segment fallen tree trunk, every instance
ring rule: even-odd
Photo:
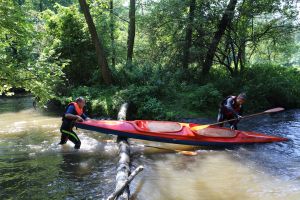
[[[126,188],[139,172],[140,172],[145,168],[142,166],[138,166],[140,167],[136,168],[128,178],[120,188],[110,195],[107,199],[108,200],[113,200],[122,193],[125,188]]]
[[[119,192],[119,197],[118,195],[117,199],[122,200],[128,200],[130,195],[129,186],[125,184],[128,179],[128,177],[130,173],[130,148],[126,137],[124,137],[118,136],[117,141],[119,149],[119,161],[117,170],[116,181],[116,187],[115,191],[119,191],[122,187],[123,188],[122,192]],[[129,105],[128,103],[124,103],[121,107],[119,112],[118,115],[118,120],[126,120],[127,112]],[[124,189],[123,185],[125,185]]]

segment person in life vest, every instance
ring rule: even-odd
[[[84,114],[83,109],[85,105],[85,99],[81,97],[78,97],[75,102],[72,102],[67,106],[62,118],[62,124],[60,129],[61,135],[61,140],[59,144],[63,145],[64,144],[69,140],[75,144],[75,149],[80,149],[81,143],[81,142],[77,135],[73,130],[76,121],[82,122],[82,121],[90,119]]]
[[[220,104],[219,112],[218,114],[217,121],[220,122],[236,118],[236,120],[232,121],[229,122],[231,129],[236,130],[237,130],[237,125],[240,120],[241,118],[242,120],[243,109],[243,105],[246,100],[246,94],[244,93],[242,93],[237,96],[229,96],[224,99]],[[222,126],[221,127],[225,124],[223,123],[218,126]]]

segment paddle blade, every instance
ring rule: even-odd
[[[284,108],[280,107],[276,108],[275,108],[264,111],[264,113],[270,113],[277,112],[285,110]]]
[[[197,152],[191,151],[178,151],[179,154],[191,156],[196,156],[197,154]]]
[[[195,126],[191,128],[192,131],[196,131],[197,132],[199,130],[204,129],[209,127],[211,125],[198,125],[200,126]]]

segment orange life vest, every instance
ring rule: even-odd
[[[72,102],[68,104],[67,108],[71,105],[73,105],[75,108],[75,112],[76,110],[77,115],[81,116],[83,113],[83,109],[79,107],[79,106],[76,102]]]

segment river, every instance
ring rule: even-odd
[[[282,199],[289,200],[300,200],[300,110],[294,109],[271,115],[266,115],[242,121],[239,128],[289,138],[289,142],[265,144],[245,145],[232,148],[197,148],[198,156],[189,156],[143,147],[142,144],[178,149],[187,149],[186,146],[131,140],[133,148],[132,168],[142,165],[146,168],[135,178],[130,187],[132,199],[143,200],[225,200],[255,200],[259,199],[266,200]],[[57,145],[60,138],[59,128],[61,121],[60,117],[47,114],[33,109],[31,97],[16,98],[0,98],[0,199],[102,199],[109,196],[114,190],[115,185],[116,165],[118,158],[116,143],[108,141],[114,137],[88,131],[77,130],[82,145],[79,151],[73,149],[73,144],[69,142],[63,146]],[[203,122],[203,120],[192,119],[184,121]]]

